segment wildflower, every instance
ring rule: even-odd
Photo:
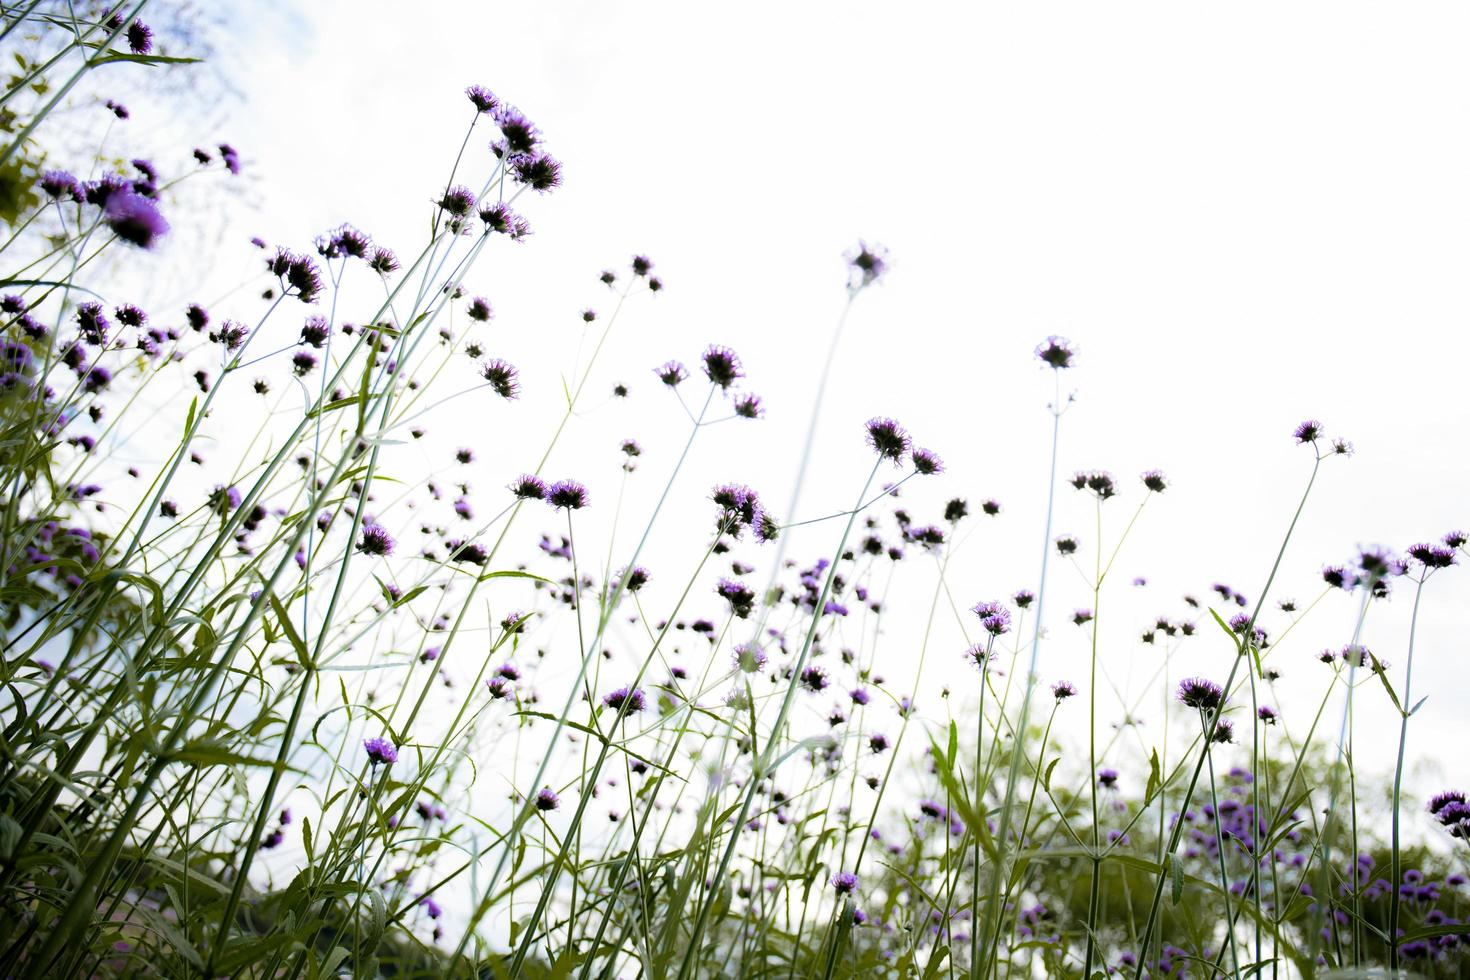
[[[648,275],[653,267],[653,261],[645,255],[635,255],[631,262],[631,268],[635,276],[643,277]],[[610,274],[604,273],[605,276]]]
[[[374,248],[368,260],[368,265],[371,270],[383,276],[391,274],[401,268],[393,251],[385,247],[378,246]]]
[[[320,316],[311,316],[306,320],[301,332],[300,342],[311,346],[319,350],[330,337],[330,328],[325,318]]]
[[[465,542],[456,540],[446,542],[452,560],[463,563],[483,566],[488,562],[489,554],[483,545],[473,542]]]
[[[481,207],[478,213],[481,220],[489,231],[507,235],[513,240],[520,240],[530,233],[529,223],[504,202],[495,202]]]
[[[747,619],[754,608],[755,594],[751,588],[743,583],[726,578],[722,578],[718,583],[715,591],[730,604],[732,613],[738,618]]]
[[[439,208],[454,217],[463,217],[469,214],[475,206],[476,198],[470,189],[462,185],[455,185],[447,190],[438,202]]]
[[[519,477],[509,486],[512,492],[518,499],[533,499],[538,500],[545,499],[547,491],[547,486],[544,481],[533,475],[526,474]]]
[[[1154,469],[1143,473],[1141,479],[1147,489],[1152,492],[1160,493],[1165,490],[1167,485],[1164,476],[1160,470]]]
[[[94,346],[104,346],[107,342],[111,323],[104,314],[100,303],[89,301],[78,305],[76,317],[83,340]]]
[[[1351,588],[1351,580],[1345,568],[1341,566],[1329,566],[1324,567],[1322,571],[1322,578],[1330,587],[1346,589]]]
[[[759,518],[761,511],[758,495],[748,487],[736,484],[717,485],[712,492],[711,498],[721,509],[723,513],[720,525],[727,530],[737,530],[743,526],[754,526]]]
[[[130,188],[109,194],[102,215],[110,229],[122,240],[144,249],[151,249],[157,240],[169,231],[169,225],[151,200],[134,192]]]
[[[675,360],[671,360],[655,369],[655,373],[664,384],[670,387],[675,387],[688,377],[688,371],[681,363]]]
[[[365,554],[385,557],[391,555],[396,543],[387,530],[377,523],[367,519],[362,526],[362,538],[357,548]]]
[[[801,670],[800,681],[805,688],[814,693],[824,690],[829,684],[825,670],[817,665],[809,665]]]
[[[1075,352],[1069,341],[1064,338],[1054,335],[1049,337],[1035,349],[1035,354],[1041,361],[1054,369],[1063,369],[1071,367]]]
[[[882,458],[891,460],[897,465],[909,451],[912,442],[908,434],[894,419],[883,417],[876,417],[866,422],[867,439],[869,446]]]
[[[1323,429],[1322,423],[1316,420],[1309,419],[1301,423],[1294,429],[1293,436],[1299,444],[1304,444],[1314,442],[1322,435]]]
[[[1064,700],[1073,696],[1077,693],[1074,685],[1068,681],[1062,680],[1053,684],[1051,689],[1055,700],[1059,703]]]
[[[569,480],[564,480],[551,484],[548,488],[544,499],[553,507],[558,509],[577,510],[587,505],[589,501],[588,493],[585,487],[577,481]]]
[[[294,372],[298,376],[304,376],[314,369],[318,361],[315,356],[306,351],[296,351],[292,358]]]
[[[498,395],[508,400],[515,399],[519,392],[518,371],[514,366],[501,359],[494,359],[481,366],[481,376]]]
[[[750,419],[760,418],[764,413],[759,396],[747,393],[737,397],[734,403],[734,411],[737,416]]]
[[[922,448],[914,448],[911,454],[911,460],[917,473],[924,475],[931,475],[943,472],[944,466],[942,461],[937,454],[930,450]]]
[[[398,758],[397,748],[389,739],[380,737],[364,739],[364,746],[370,762],[373,767],[382,764],[390,765],[396,762]]]
[[[1351,442],[1343,438],[1339,437],[1332,440],[1332,454],[1345,456],[1352,455],[1354,450]]]
[[[742,366],[737,355],[729,348],[711,344],[702,355],[705,372],[710,381],[723,389],[727,389],[734,381],[743,376]]]
[[[1180,683],[1177,696],[1180,701],[1187,706],[1202,710],[1212,710],[1218,707],[1223,699],[1223,689],[1212,681],[1197,677],[1186,679]]]
[[[559,807],[560,801],[558,795],[548,787],[544,787],[536,793],[535,804],[537,810],[543,812],[547,812],[555,810]]]
[[[1115,787],[1119,776],[1117,770],[1110,768],[1100,768],[1097,773],[1098,784],[1110,790]]]
[[[1442,540],[1446,546],[1457,549],[1463,547],[1470,538],[1465,532],[1459,530],[1446,533],[1443,537]]]
[[[145,55],[151,51],[153,46],[153,33],[150,27],[139,20],[134,20],[128,27],[126,31],[126,37],[130,49],[134,54]]]
[[[1427,569],[1443,568],[1455,564],[1455,552],[1451,547],[1425,543],[1415,545],[1408,549],[1409,555],[1420,563]]]
[[[986,644],[974,644],[967,648],[964,655],[964,659],[971,664],[984,672],[993,658],[993,655]]]
[[[494,94],[484,87],[479,85],[472,85],[465,89],[465,94],[475,107],[477,113],[482,114],[490,113],[498,107],[499,101]]]
[[[849,693],[849,698],[852,703],[859,706],[865,706],[870,702],[870,697],[866,689],[859,687],[852,689]]]
[[[755,673],[763,669],[767,662],[767,655],[760,647],[754,644],[741,644],[734,647],[732,654],[732,658],[738,669],[747,674]]]
[[[951,523],[956,523],[969,515],[968,502],[962,498],[953,498],[946,503],[944,510],[944,519]]]
[[[492,119],[501,131],[502,140],[491,146],[498,156],[508,154],[513,156],[530,153],[540,141],[541,135],[536,127],[518,108],[502,103],[491,110]]]
[[[630,688],[625,686],[608,693],[602,699],[603,704],[608,708],[628,714],[640,712],[646,707],[646,698],[642,689]]]
[[[124,120],[129,119],[130,113],[126,106],[114,100],[110,99],[104,103],[106,108],[113,113],[116,118]]]
[[[1233,723],[1228,720],[1219,720],[1216,725],[1215,730],[1211,737],[1210,741],[1216,743],[1233,743],[1234,735]]]
[[[845,256],[849,267],[851,280],[849,288],[860,289],[868,286],[881,279],[887,268],[887,250],[878,245],[870,246],[865,242],[859,241],[857,248]]]
[[[1262,723],[1269,725],[1274,725],[1278,719],[1278,715],[1275,709],[1269,706],[1261,706],[1257,712],[1257,716]]]
[[[994,601],[985,601],[977,604],[971,610],[981,621],[983,628],[993,636],[1000,636],[1009,631],[1011,619],[1010,611],[1001,603]]]
[[[1035,600],[1035,594],[1025,588],[1015,593],[1012,597],[1012,601],[1018,608],[1025,609],[1029,607]]]
[[[641,566],[636,566],[625,571],[622,576],[622,587],[628,592],[636,592],[645,586],[651,577],[651,573],[645,568]]]
[[[838,872],[831,877],[831,884],[838,895],[851,895],[858,889],[859,881],[858,876],[850,872]]]
[[[889,747],[889,741],[883,733],[876,732],[871,734],[868,739],[870,751],[876,754],[881,753]]]
[[[233,175],[238,175],[240,171],[240,165],[238,153],[230,144],[220,143],[217,148],[225,165],[227,170]]]
[[[49,170],[42,173],[38,182],[43,192],[54,200],[75,199],[80,196],[81,190],[78,179],[68,172],[60,170]]]
[[[545,193],[559,186],[562,181],[562,164],[546,152],[534,155],[517,156],[512,163],[515,179],[520,183],[541,193]]]

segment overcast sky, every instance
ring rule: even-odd
[[[490,351],[520,366],[526,394],[512,409],[451,411],[443,439],[479,447],[487,487],[535,462],[581,329],[578,310],[608,303],[595,275],[645,251],[668,287],[631,308],[592,386],[629,382],[636,397],[579,421],[551,469],[588,480],[600,504],[616,496],[616,441],[633,435],[649,448],[625,527],[639,528],[685,432],[649,368],[717,341],[738,349],[769,417],[707,432],[678,488],[683,513],[703,527],[708,485],[735,478],[764,490],[778,509],[788,489],[823,352],[843,300],[842,253],[861,237],[891,249],[891,275],[859,299],[840,355],[801,519],[848,505],[872,462],[860,439],[867,417],[892,414],[944,457],[950,471],[908,501],[923,520],[948,496],[998,497],[1006,509],[955,556],[954,589],[965,604],[1034,585],[1041,544],[1051,383],[1030,352],[1046,334],[1065,334],[1079,346],[1075,407],[1063,418],[1061,468],[1108,467],[1129,487],[1108,518],[1114,536],[1137,500],[1136,474],[1157,465],[1173,485],[1144,511],[1103,602],[1107,672],[1140,687],[1159,658],[1136,638],[1154,614],[1181,615],[1178,597],[1222,580],[1256,599],[1311,465],[1289,433],[1308,416],[1355,443],[1356,456],[1327,465],[1273,594],[1308,602],[1320,592],[1319,568],[1375,541],[1401,548],[1468,522],[1465,271],[1470,254],[1468,7],[1453,3],[1017,4],[422,3],[415,5],[318,0],[241,25],[242,103],[230,128],[251,172],[258,209],[242,214],[231,249],[251,234],[302,247],[325,228],[350,220],[406,253],[421,242],[430,208],[472,114],[461,90],[482,83],[535,119],[565,167],[565,187],[523,205],[535,236],[497,255],[466,284],[498,309]],[[1432,697],[1413,725],[1418,795],[1459,774],[1452,758],[1464,733],[1467,573],[1459,569],[1432,582],[1422,614],[1415,689]],[[1315,653],[1350,639],[1355,600],[1329,595],[1277,654],[1292,696],[1306,709],[1326,682]],[[1085,672],[1086,638],[1064,616],[1089,600],[1079,576],[1062,566],[1041,673],[1049,680]],[[1367,641],[1402,674],[1408,594],[1371,613]],[[929,684],[973,691],[953,630],[935,638]],[[1229,647],[1203,627],[1178,669],[1227,673]],[[688,537],[655,537],[649,562],[677,581],[694,558]],[[1092,540],[1092,506],[1066,489],[1056,528]],[[908,669],[917,639],[896,617],[883,643],[894,672]],[[791,554],[809,562],[840,529],[824,524],[795,536]],[[933,570],[906,568],[908,605],[925,606]],[[1369,696],[1360,717],[1367,730],[1394,722],[1385,698]],[[467,160],[477,183],[490,157],[479,129]],[[1390,762],[1386,737],[1360,747],[1371,765]]]

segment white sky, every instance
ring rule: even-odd
[[[487,347],[521,366],[526,394],[514,407],[467,405],[439,426],[449,445],[472,444],[487,463],[478,484],[492,488],[535,461],[586,304],[608,306],[595,274],[647,251],[669,288],[630,313],[591,388],[629,381],[636,397],[583,420],[551,468],[589,481],[604,521],[616,491],[616,441],[635,435],[649,451],[620,541],[632,539],[684,433],[648,369],[717,341],[739,350],[770,417],[707,432],[680,484],[682,527],[704,529],[710,483],[739,478],[782,505],[826,343],[842,300],[842,252],[862,236],[892,249],[892,275],[854,310],[801,518],[847,506],[871,463],[859,427],[872,414],[895,415],[947,460],[949,473],[907,501],[923,523],[946,496],[999,497],[1007,509],[956,557],[955,592],[966,604],[1034,586],[1044,501],[1050,383],[1029,352],[1047,333],[1067,334],[1080,348],[1076,407],[1064,419],[1061,469],[1111,468],[1130,495],[1110,505],[1113,534],[1134,505],[1137,472],[1158,465],[1173,487],[1149,507],[1120,561],[1101,643],[1110,675],[1140,684],[1159,657],[1136,638],[1154,613],[1180,614],[1178,596],[1222,579],[1255,599],[1310,466],[1289,435],[1298,420],[1316,416],[1357,445],[1357,456],[1328,464],[1274,594],[1308,601],[1318,593],[1317,568],[1373,541],[1402,547],[1468,522],[1465,283],[1470,215],[1466,6],[1451,3],[1005,4],[422,3],[414,6],[319,0],[242,32],[243,104],[228,135],[242,150],[261,204],[235,234],[305,247],[317,232],[349,220],[405,254],[415,248],[471,113],[461,89],[483,83],[538,121],[565,167],[565,187],[523,206],[536,232],[527,246],[503,249],[467,283],[497,305]],[[1410,789],[1423,797],[1459,775],[1453,756],[1464,734],[1467,576],[1461,569],[1443,575],[1426,594],[1414,689],[1432,696],[1412,727]],[[1326,681],[1316,650],[1348,641],[1355,601],[1330,595],[1278,656],[1303,711]],[[1084,679],[1084,635],[1059,618],[1087,600],[1077,576],[1062,568],[1042,675]],[[1363,750],[1369,765],[1391,764],[1391,716],[1380,690],[1364,689]],[[1408,595],[1371,615],[1367,641],[1401,673]],[[656,537],[647,560],[672,588],[693,559],[690,535]],[[1224,677],[1228,647],[1204,625],[1176,667]],[[935,637],[930,682],[974,687],[953,632]],[[895,675],[918,644],[911,620],[896,619],[883,642]],[[1066,489],[1057,528],[1091,540],[1090,505]],[[794,556],[813,560],[839,529],[829,524],[793,539]],[[932,573],[914,562],[909,605],[925,604]],[[486,164],[484,126],[473,142],[472,169]]]

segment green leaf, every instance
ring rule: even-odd
[[[199,58],[156,55],[146,55],[118,52],[112,53],[92,60],[90,65],[97,66],[105,64],[122,62],[148,65],[187,64],[201,62]]]
[[[958,744],[958,735],[956,722],[951,718],[949,729],[949,733],[946,757],[950,768],[954,768],[957,756]]]
[[[1151,753],[1150,764],[1150,773],[1146,784],[1145,801],[1152,800],[1161,788],[1162,783],[1161,774],[1161,766],[1156,747]]]
[[[1172,906],[1178,906],[1182,898],[1184,887],[1184,875],[1183,866],[1171,855],[1166,859],[1169,867],[1172,882],[1171,893],[1171,902]]]

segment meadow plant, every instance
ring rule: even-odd
[[[465,129],[443,185],[419,188],[427,236],[389,244],[345,223],[307,243],[255,244],[257,272],[231,300],[146,309],[126,295],[159,245],[193,218],[170,205],[182,181],[232,181],[249,159],[220,141],[114,167],[127,109],[94,84],[99,66],[158,72],[184,64],[143,8],[31,1],[6,5],[0,39],[17,52],[4,97],[4,179],[25,183],[2,250],[0,611],[5,625],[0,697],[0,974],[7,976],[901,977],[1366,975],[1375,968],[1451,977],[1466,970],[1470,801],[1453,787],[1416,806],[1404,791],[1420,604],[1467,553],[1463,532],[1326,566],[1317,589],[1353,593],[1358,614],[1320,659],[1316,712],[1297,717],[1274,696],[1282,664],[1315,660],[1289,642],[1306,609],[1276,596],[1277,576],[1313,489],[1352,449],[1315,419],[1282,431],[1301,446],[1304,487],[1251,599],[1223,583],[1149,622],[1140,641],[1158,656],[1143,690],[1111,683],[1118,559],[1154,498],[1177,493],[1164,473],[1059,472],[1065,422],[1086,357],[1057,335],[1009,365],[1046,379],[1051,437],[1038,560],[1006,598],[975,594],[950,565],[961,538],[1004,512],[999,501],[958,496],[941,457],[892,417],[828,419],[824,403],[847,322],[891,267],[881,246],[854,248],[789,493],[732,482],[692,489],[679,483],[693,446],[718,425],[760,422],[759,368],[719,343],[652,367],[646,392],[688,419],[681,453],[655,454],[630,437],[615,447],[621,480],[660,467],[630,536],[588,531],[599,507],[622,514],[623,488],[550,460],[606,388],[620,323],[665,288],[648,255],[586,278],[607,300],[574,312],[589,351],[565,377],[562,412],[513,422],[544,433],[540,457],[492,452],[483,438],[532,386],[557,384],[500,358],[493,299],[473,294],[498,253],[533,246],[536,202],[564,179],[545,133],[500,91],[465,89]],[[1386,698],[1398,714],[1397,765],[1386,803],[1360,786],[1351,764],[1355,698]],[[108,120],[94,158],[42,167],[46,122],[74,105]],[[1400,671],[1361,642],[1374,606],[1407,589],[1414,607]],[[818,427],[867,474],[849,486],[807,485]],[[931,597],[918,635],[885,634],[896,580],[916,581]],[[472,403],[447,472],[426,473],[418,447]],[[972,689],[922,700],[931,653],[965,662]],[[1086,676],[1057,677],[1043,649],[1065,629],[1086,637]],[[1094,517],[1086,534],[1057,533],[1058,494],[1082,494]],[[1087,607],[1055,611],[1058,566],[1086,582]],[[1209,675],[1181,677],[1169,666],[1184,644],[1209,647]],[[654,539],[686,542],[684,567],[644,567]],[[667,518],[674,495],[703,500],[696,527]],[[471,487],[469,466],[495,467],[494,486]],[[1086,733],[1070,758],[1057,726]],[[1133,720],[1148,709],[1164,722],[1146,733]],[[964,644],[936,650],[952,627]]]

